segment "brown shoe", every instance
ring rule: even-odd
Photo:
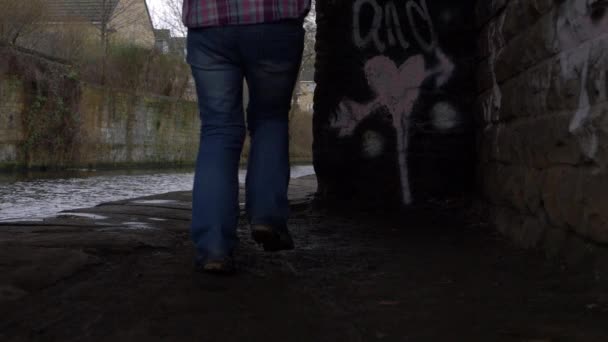
[[[226,257],[222,259],[212,259],[208,260],[197,266],[197,270],[207,273],[222,275],[227,275],[235,273],[236,269],[235,268],[233,259],[230,257]]]
[[[277,251],[294,249],[294,244],[286,226],[282,229],[278,229],[266,224],[251,224],[251,232],[253,240],[262,246],[265,251],[273,252]]]

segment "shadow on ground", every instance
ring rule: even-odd
[[[435,203],[432,209],[419,207],[399,217],[380,216],[376,213],[327,213],[312,207],[309,196],[317,184],[309,177],[291,182],[292,216],[289,224],[297,246],[295,251],[267,254],[254,245],[243,221],[238,230],[242,241],[237,254],[238,275],[224,279],[195,273],[192,266],[193,249],[189,241],[190,195],[182,192],[104,204],[97,207],[73,211],[41,222],[24,222],[0,225],[0,341],[56,340],[61,341],[130,340],[167,341],[604,341],[608,340],[608,295],[605,279],[581,267],[567,268],[537,253],[517,249],[492,232],[488,226],[474,220],[467,214],[465,201]]]

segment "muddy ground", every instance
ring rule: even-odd
[[[430,341],[608,341],[608,284],[604,276],[580,264],[567,267],[535,251],[519,250],[469,213],[467,200],[426,203],[398,216],[368,212],[326,212],[312,205],[309,196],[315,189],[315,179],[308,177],[291,182],[292,216],[289,224],[298,249],[269,255],[253,244],[244,222],[240,227],[241,245],[237,253],[238,274],[228,278],[195,273],[192,262],[194,252],[189,240],[190,194],[172,193],[142,199],[116,202],[68,213],[43,221],[0,225],[0,341]]]

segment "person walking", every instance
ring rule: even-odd
[[[288,121],[292,94],[301,64],[304,42],[303,21],[310,9],[310,0],[183,0],[183,22],[188,27],[187,56],[195,83],[202,125],[194,179],[191,233],[196,250],[196,265],[199,270],[214,273],[230,273],[234,271],[233,253],[238,243],[237,230],[239,211],[239,194],[238,172],[241,153],[246,132],[243,108],[243,80],[247,82],[250,99],[247,108],[247,126],[250,136],[250,147],[246,181],[246,212],[253,239],[267,251],[292,250],[294,245],[287,227],[288,211],[287,187],[290,179]]]

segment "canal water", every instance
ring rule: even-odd
[[[80,171],[40,174],[0,176],[0,221],[14,221],[36,219],[52,216],[61,211],[78,208],[90,207],[105,202],[176,191],[191,191],[194,174],[191,170],[132,170],[122,171]],[[291,174],[292,178],[314,174],[314,168],[309,165],[291,167]],[[239,173],[239,182],[244,183],[246,172],[242,169]]]

